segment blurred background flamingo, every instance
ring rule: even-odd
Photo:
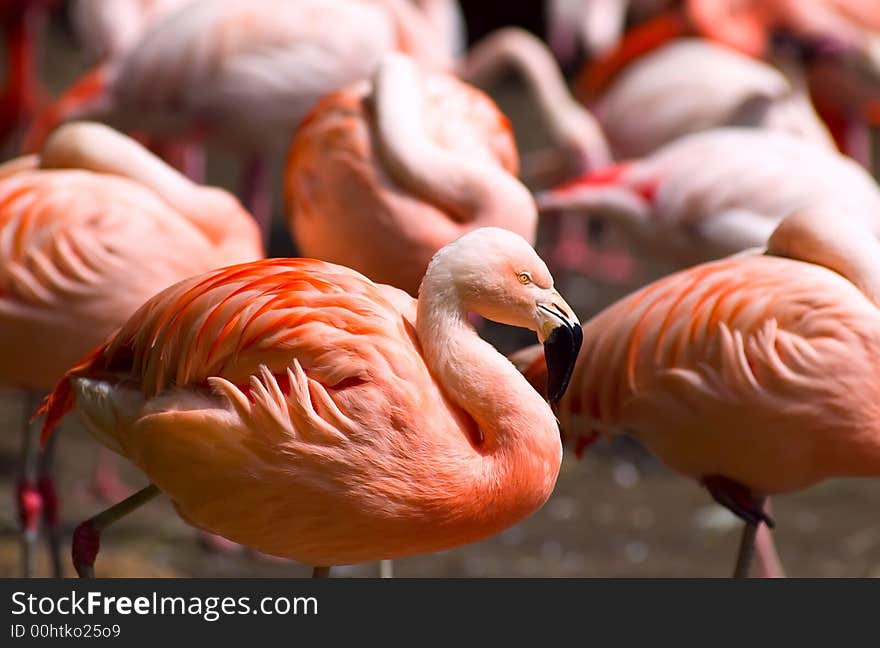
[[[360,83],[324,98],[305,119],[293,141],[285,170],[285,195],[289,222],[299,250],[308,256],[346,265],[379,282],[390,284],[416,295],[427,265],[436,251],[468,230],[483,226],[502,226],[534,242],[537,222],[536,208],[529,192],[517,179],[518,153],[506,118],[487,96],[447,75],[422,75],[412,60],[396,54],[384,59],[372,81]]]
[[[880,190],[873,178],[857,163],[833,151],[787,133],[747,128],[723,128],[690,135],[661,148],[647,157],[600,170],[538,196],[543,219],[555,214],[574,214],[589,222],[594,238],[604,238],[607,245],[621,247],[649,264],[642,267],[642,280],[764,244],[778,223],[790,213],[819,204],[839,207],[831,214],[859,220],[872,233],[880,235]]]
[[[332,2],[321,0],[266,0],[256,5],[248,0],[194,0],[166,17],[120,56],[105,62],[74,84],[51,109],[43,113],[29,136],[29,146],[34,147],[57,124],[70,119],[97,119],[125,131],[139,131],[161,139],[210,140],[247,160],[242,177],[241,197],[267,237],[271,212],[268,188],[271,175],[266,156],[277,151],[308,109],[321,95],[371,74],[382,54],[399,48],[412,53],[426,65],[441,68],[451,65],[441,38],[432,33],[419,10],[404,0],[351,0]]]
[[[127,138],[97,124],[71,124],[57,131],[46,142],[39,156],[20,158],[0,167],[0,276],[3,288],[0,300],[0,383],[5,389],[48,392],[70,366],[103,341],[151,295],[178,280],[208,268],[262,257],[259,235],[251,219],[234,198],[222,190],[194,185]],[[39,517],[43,515],[53,548],[54,570],[59,575],[57,499],[49,468],[52,456],[44,456],[37,467],[35,450],[26,416],[23,427],[21,474],[17,497],[24,538],[24,572],[30,575]]]
[[[557,408],[565,434],[577,439],[578,452],[601,435],[632,434],[673,469],[700,482],[716,500],[747,522],[735,576],[747,576],[749,555],[758,525],[774,523],[764,507],[766,496],[792,492],[833,477],[880,476],[880,420],[873,393],[880,378],[880,284],[880,245],[873,231],[860,225],[865,219],[819,203],[784,220],[770,238],[765,255],[755,251],[687,269],[652,284],[614,304],[584,324],[585,343],[569,391]],[[542,390],[546,372],[539,348],[525,350],[514,358],[527,377]]]

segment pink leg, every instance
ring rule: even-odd
[[[243,170],[241,196],[242,203],[253,216],[258,225],[263,237],[264,244],[268,245],[271,230],[272,204],[270,189],[270,166],[262,156],[257,155],[250,159],[246,164]]]
[[[16,488],[16,503],[21,533],[22,555],[22,576],[30,578],[33,574],[34,550],[39,530],[40,519],[43,508],[43,499],[37,484],[36,475],[37,469],[36,464],[37,450],[36,437],[29,420],[34,403],[34,398],[30,392],[26,392],[23,399],[22,440],[18,482]]]
[[[771,530],[765,523],[758,527],[755,539],[755,559],[757,575],[761,578],[785,578],[785,573],[778,554]],[[772,515],[769,498],[765,503],[765,510]]]
[[[195,142],[183,140],[177,141],[154,141],[149,148],[157,155],[170,165],[185,175],[194,182],[202,185],[205,181],[205,159],[203,146]]]
[[[558,228],[555,234],[555,243],[549,259],[553,266],[564,272],[575,272],[590,278],[617,283],[625,283],[634,281],[636,274],[635,260],[627,252],[619,250],[599,250],[590,244],[590,236],[587,223],[583,216],[562,213],[558,218]]]
[[[53,577],[58,578],[63,577],[61,559],[59,529],[59,501],[52,474],[52,463],[58,435],[53,433],[41,454],[39,462],[37,487],[42,499],[42,515],[45,528],[47,533]]]
[[[92,480],[91,491],[100,502],[108,502],[119,501],[131,494],[131,489],[120,479],[118,471],[118,456],[110,450],[102,446],[98,448],[96,462]]]

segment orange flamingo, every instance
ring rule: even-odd
[[[47,415],[44,436],[67,411],[74,408],[98,440],[135,462],[155,484],[77,527],[72,558],[80,575],[91,574],[102,528],[162,491],[171,498],[180,514],[190,523],[261,551],[311,564],[321,576],[328,566],[437,551],[481,539],[519,521],[540,507],[553,489],[561,462],[560,436],[553,411],[506,358],[479,337],[468,321],[468,313],[537,331],[547,351],[549,398],[554,403],[564,392],[580,346],[580,328],[575,316],[553,287],[552,276],[527,241],[507,230],[481,227],[438,250],[426,272],[417,301],[395,288],[373,283],[352,269],[311,259],[275,259],[229,267],[183,281],[154,297],[106,344],[72,370],[40,408]]]
[[[631,433],[673,469],[702,483],[716,500],[746,521],[746,530],[736,574],[745,577],[756,526],[773,523],[762,506],[764,497],[795,491],[832,477],[880,476],[880,414],[874,393],[880,384],[880,242],[854,218],[830,208],[816,207],[785,219],[770,238],[765,255],[755,251],[687,269],[653,283],[606,309],[583,326],[585,340],[569,390],[557,407],[564,432],[577,438],[580,449],[600,435]],[[540,390],[547,372],[536,348],[521,352],[515,361]]]
[[[400,49],[412,53],[426,64],[440,68],[451,65],[441,39],[434,35],[421,13],[406,0],[261,0],[194,0],[145,33],[125,54],[98,66],[70,88],[53,107],[43,112],[26,139],[31,149],[58,123],[72,119],[95,119],[126,131],[137,131],[161,139],[181,138],[193,140],[208,139],[248,160],[243,173],[242,199],[267,236],[271,212],[267,188],[269,170],[266,158],[284,145],[304,114],[324,94],[370,75],[383,54]]]
[[[233,262],[252,260],[262,256],[258,232],[251,219],[234,198],[222,190],[195,186],[131,140],[101,125],[80,123],[61,127],[48,139],[39,156],[22,157],[0,167],[0,386],[30,391],[49,391],[63,376],[68,367],[108,337],[151,295],[187,276]],[[25,571],[30,572],[32,549],[42,509],[53,547],[57,547],[57,504],[46,461],[35,467],[29,429],[25,424],[22,475],[17,492],[25,539]]]
[[[371,83],[364,82],[336,92],[320,101],[298,130],[292,144],[285,171],[285,195],[290,226],[302,254],[351,267],[376,281],[390,284],[415,295],[429,261],[437,250],[467,231],[482,226],[506,227],[533,242],[538,215],[530,192],[516,179],[518,156],[508,121],[487,96],[447,75],[420,73],[413,61],[402,55],[391,55],[383,61]]]

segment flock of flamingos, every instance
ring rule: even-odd
[[[871,174],[871,127],[880,123],[880,2],[868,0],[549,0],[547,39],[507,26],[467,48],[460,6],[448,0],[1,0],[7,71],[0,107],[0,136],[22,152],[0,166],[0,385],[24,393],[35,422],[22,421],[22,456],[16,499],[21,523],[23,570],[30,576],[38,531],[45,531],[55,556],[68,549],[80,576],[93,574],[102,531],[159,494],[201,533],[310,565],[318,577],[334,566],[437,552],[497,534],[538,510],[553,492],[567,442],[579,455],[600,435],[631,434],[675,471],[691,479],[745,522],[735,576],[748,576],[754,557],[762,575],[780,575],[767,500],[834,477],[880,476],[880,189]],[[98,442],[139,467],[151,484],[58,538],[58,498],[51,476],[53,429],[73,411]],[[52,11],[68,11],[93,68],[61,95],[50,99],[39,80],[41,36]],[[553,146],[520,158],[509,120],[482,89],[510,72],[520,75]],[[648,284],[582,323],[554,286],[552,273]],[[284,152],[283,210],[301,258],[265,258],[272,192],[269,158]],[[204,185],[205,145],[230,151],[241,160],[240,194]],[[535,331],[538,344],[506,357],[479,336],[484,319]]]

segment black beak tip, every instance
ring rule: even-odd
[[[571,326],[561,326],[552,331],[544,343],[544,350],[547,369],[547,397],[549,402],[554,405],[560,401],[565,393],[569,384],[583,340],[583,332],[579,323]]]

